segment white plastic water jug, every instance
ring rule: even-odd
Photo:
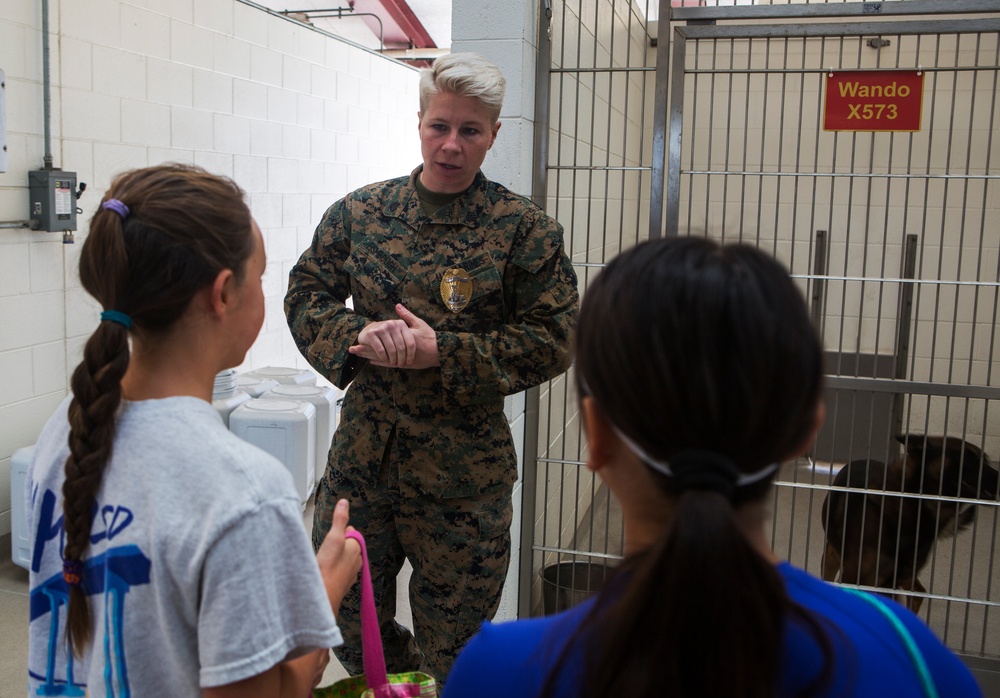
[[[236,376],[236,385],[237,389],[247,393],[253,398],[257,398],[268,390],[280,384],[271,378],[265,378],[249,372]]]
[[[296,385],[279,385],[261,394],[260,399],[296,400],[310,402],[316,409],[316,458],[315,479],[317,484],[324,472],[333,435],[335,428],[337,391],[333,388],[322,386]]]
[[[262,378],[272,379],[281,384],[312,385],[316,385],[316,374],[311,370],[286,367],[278,367],[270,366],[252,370],[246,373]]]
[[[214,395],[212,403],[219,413],[227,427],[229,426],[229,420],[232,413],[238,406],[250,400],[251,396],[245,392],[238,390],[228,397],[215,399]]]
[[[265,400],[249,400],[234,409],[229,418],[230,430],[241,438],[274,456],[286,466],[292,474],[303,510],[315,487],[316,441],[316,409],[310,402],[269,399]]]
[[[32,555],[28,517],[26,508],[27,486],[27,474],[33,455],[35,447],[34,445],[18,449],[12,454],[10,477],[12,544],[12,561],[25,569],[29,569]]]
[[[244,391],[237,389],[237,378],[235,369],[228,369],[217,374],[214,385],[212,403],[228,428],[229,424],[229,417],[234,409],[250,399],[250,395]]]

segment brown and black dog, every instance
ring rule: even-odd
[[[822,507],[822,520],[827,539],[822,572],[824,580],[835,581],[839,571],[842,583],[921,592],[927,591],[915,577],[927,561],[937,538],[956,534],[969,526],[975,518],[976,504],[940,500],[938,496],[996,500],[1000,475],[980,449],[960,439],[917,435],[902,435],[895,438],[905,446],[905,454],[886,465],[875,460],[855,460],[843,467],[833,480],[832,485],[870,491],[830,491]],[[919,595],[896,598],[916,613],[923,599]]]

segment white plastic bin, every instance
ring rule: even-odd
[[[236,376],[236,385],[237,389],[245,392],[253,398],[256,398],[268,390],[280,384],[271,378],[265,378],[249,372]]]
[[[222,398],[217,398],[213,395],[213,405],[219,413],[227,427],[229,426],[229,419],[233,411],[240,405],[250,400],[251,396],[247,393],[241,390],[235,390],[233,394]]]
[[[322,386],[294,385],[278,385],[262,394],[259,399],[271,399],[305,401],[313,405],[316,409],[316,455],[315,482],[318,483],[324,472],[333,435],[335,428],[337,392],[334,388]]]
[[[10,477],[12,542],[12,562],[26,569],[30,568],[32,552],[28,518],[26,508],[27,486],[27,474],[33,455],[35,446],[19,448],[12,454]]]
[[[235,369],[227,369],[216,374],[213,390],[212,403],[228,428],[230,414],[237,407],[250,399],[250,395],[244,391],[238,390],[236,381],[237,377]]]
[[[226,369],[216,374],[213,389],[213,399],[228,397],[236,390],[236,369]]]
[[[316,385],[316,375],[312,370],[283,367],[277,367],[271,366],[252,370],[243,375],[254,375],[261,378],[271,379],[280,384],[311,385]]]
[[[269,399],[265,400],[250,400],[235,408],[230,416],[230,430],[241,438],[273,455],[285,465],[292,474],[303,510],[315,487],[316,441],[316,409],[310,402]]]

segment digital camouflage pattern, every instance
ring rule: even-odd
[[[435,677],[442,685],[458,654],[485,619],[493,617],[499,605],[509,563],[512,506],[509,488],[503,487],[468,498],[442,499],[427,495],[401,495],[395,469],[387,457],[380,473],[379,486],[373,490],[362,487],[337,471],[328,470],[320,484],[322,507],[329,513],[323,516],[329,522],[336,499],[343,496],[352,502],[350,523],[365,534],[386,665],[390,674],[418,670]],[[337,617],[345,643],[333,651],[350,674],[364,672],[360,624],[360,587],[356,584],[344,599]],[[396,622],[397,576],[407,556],[414,562],[409,581],[409,602],[415,633]],[[314,546],[322,541],[316,537],[319,521],[314,522]],[[378,553],[373,553],[373,539]]]
[[[325,475],[317,488],[313,535],[315,544],[326,534],[337,498],[350,499],[352,524],[365,533],[373,575],[383,575],[392,587],[403,558],[396,553],[408,526],[426,546],[405,545],[403,551],[416,568],[434,572],[429,612],[418,612],[411,593],[416,632],[425,656],[423,669],[442,681],[456,654],[481,621],[495,614],[509,553],[509,512],[491,562],[471,559],[459,536],[444,536],[443,530],[458,523],[448,517],[499,499],[508,503],[516,474],[516,455],[502,400],[566,371],[579,299],[575,272],[564,250],[561,226],[529,201],[478,174],[469,190],[428,217],[414,185],[420,167],[409,176],[363,187],[332,205],[325,213],[312,242],[292,270],[284,307],[298,348],[316,370],[346,392]],[[398,302],[435,328],[441,366],[419,370],[376,367],[348,352],[367,322],[396,319]],[[360,672],[359,629],[355,604],[347,598],[338,617],[346,644],[338,653],[349,672]],[[407,633],[396,643],[381,612],[389,671],[417,670],[398,653],[393,667],[393,645],[413,644]],[[476,622],[451,634],[443,618],[460,613]],[[461,586],[478,591],[467,597],[455,586],[467,567],[479,580]],[[399,509],[408,500],[423,502],[408,522]],[[446,287],[469,298],[447,298]],[[427,638],[447,636],[451,640],[427,644]],[[352,296],[353,310],[344,304]]]
[[[394,432],[401,485],[441,497],[469,496],[496,485],[511,485],[516,478],[516,457],[503,409],[503,397],[530,388],[565,371],[570,361],[570,344],[578,303],[576,275],[564,251],[561,226],[532,203],[478,174],[470,190],[430,218],[423,211],[413,181],[420,168],[408,177],[363,187],[329,207],[311,243],[292,270],[285,306],[291,332],[301,352],[320,374],[347,391],[330,455],[330,465],[374,483],[390,433]],[[367,322],[397,319],[395,305],[400,302],[436,330],[441,366],[419,370],[379,368],[347,352]],[[469,305],[456,314],[447,307],[440,290],[443,273],[455,267],[465,270],[473,284]],[[343,302],[353,295],[353,312]]]

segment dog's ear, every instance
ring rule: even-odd
[[[943,440],[939,437],[931,437],[921,434],[912,434],[911,433],[896,435],[895,439],[904,446],[905,453],[910,457],[919,461],[923,460],[924,453],[927,452],[927,457],[930,458],[934,457],[935,453],[940,454]]]
[[[946,437],[935,436],[925,436],[923,439],[923,449],[926,459],[942,457],[945,453],[946,442],[958,442],[954,439],[946,440]]]
[[[895,440],[901,444],[907,454],[919,456],[919,454],[923,452],[925,440],[928,438],[924,434],[905,433],[895,435]]]
[[[906,434],[899,434],[894,436],[895,440],[899,442],[904,447],[904,460],[911,455],[911,450],[912,444],[916,443],[916,437]]]
[[[944,463],[942,458],[944,443],[943,437],[926,436],[922,434],[907,434],[896,437],[904,445],[906,456],[901,464],[904,469],[904,478],[907,484],[903,487],[909,491],[933,493],[939,491]]]

